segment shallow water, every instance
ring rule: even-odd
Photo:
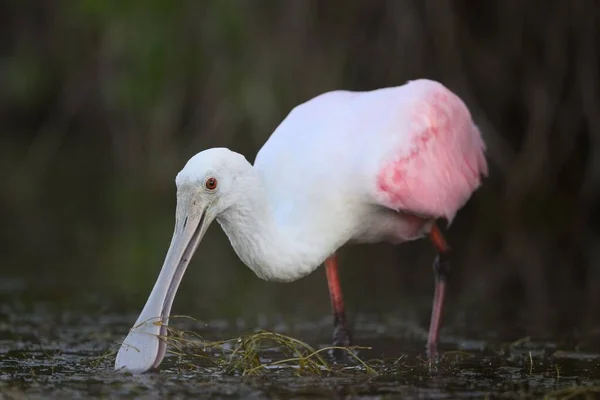
[[[353,318],[355,344],[373,348],[358,351],[358,355],[376,369],[374,374],[350,361],[345,372],[319,376],[296,376],[297,371],[283,368],[267,368],[257,376],[246,377],[231,375],[217,368],[200,366],[195,358],[168,354],[159,371],[137,376],[112,372],[114,355],[98,358],[117,346],[137,317],[135,313],[119,312],[118,307],[96,300],[79,301],[69,297],[57,301],[55,296],[30,300],[16,294],[13,285],[10,293],[3,293],[0,309],[0,391],[2,398],[65,398],[88,397],[117,398],[132,396],[139,398],[167,397],[171,398],[217,396],[253,398],[329,397],[342,395],[365,398],[397,397],[410,398],[479,398],[488,396],[506,398],[537,397],[574,386],[581,387],[600,385],[600,352],[583,342],[522,339],[516,342],[503,340],[497,332],[472,327],[446,325],[443,332],[441,361],[432,365],[427,362],[424,352],[426,333],[422,323],[399,312],[381,316],[361,314]],[[329,317],[312,320],[298,320],[277,316],[260,316],[250,319],[194,321],[187,319],[175,319],[172,324],[178,328],[192,330],[208,340],[222,340],[251,333],[257,329],[267,329],[298,338],[316,348],[328,346],[331,326]],[[281,358],[276,348],[262,353],[265,360]]]

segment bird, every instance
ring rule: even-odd
[[[175,296],[186,269],[208,228],[215,219],[221,226],[240,260],[261,279],[277,282],[293,282],[306,276],[324,265],[333,314],[333,344],[346,346],[351,343],[340,282],[337,254],[341,247],[355,243],[389,242],[395,245],[429,236],[436,251],[434,262],[435,286],[427,347],[437,349],[449,263],[450,248],[439,226],[442,219],[449,227],[457,212],[466,204],[488,174],[484,140],[466,105],[458,95],[437,80],[415,79],[398,86],[363,91],[335,90],[321,94],[294,107],[272,133],[251,163],[242,155],[223,147],[206,149],[193,156],[176,176],[176,203],[174,232],[160,273],[141,313],[121,345],[115,361],[115,370],[142,373],[159,367],[166,352],[167,325]]]

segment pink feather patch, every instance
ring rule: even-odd
[[[412,105],[412,109],[408,111],[411,141],[409,149],[397,149],[400,156],[387,162],[380,171],[377,177],[378,198],[388,207],[437,218],[445,217],[450,223],[457,212],[468,200],[481,183],[481,175],[487,175],[488,169],[484,154],[485,146],[478,129],[474,124],[467,108],[457,96],[440,84],[426,88]]]

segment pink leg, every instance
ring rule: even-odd
[[[427,346],[429,352],[431,356],[437,355],[437,349],[439,338],[439,333],[443,311],[445,295],[446,282],[446,278],[449,268],[448,256],[450,251],[449,247],[440,230],[436,224],[434,224],[430,233],[430,238],[438,254],[434,262],[435,288],[431,318],[428,337]]]
[[[350,332],[347,328],[346,323],[346,317],[344,304],[340,282],[339,280],[337,256],[335,254],[326,259],[325,263],[327,280],[334,318],[333,346],[349,346],[351,342]]]

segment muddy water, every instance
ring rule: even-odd
[[[112,372],[113,356],[103,359],[97,358],[116,346],[137,316],[134,312],[121,312],[118,305],[111,304],[101,297],[80,299],[53,295],[27,299],[12,290],[2,295],[0,305],[0,398],[145,398],[221,397],[266,398],[336,397],[342,395],[360,398],[481,398],[485,396],[507,398],[537,397],[553,393],[560,399],[560,390],[588,387],[587,397],[594,398],[593,387],[600,384],[600,354],[582,341],[534,340],[505,341],[493,330],[446,326],[442,340],[443,358],[434,366],[427,362],[423,349],[426,333],[422,324],[399,312],[386,315],[358,315],[353,318],[356,345],[370,346],[373,350],[360,350],[358,355],[371,364],[377,373],[369,374],[362,368],[350,363],[347,373],[328,376],[296,376],[294,370],[271,368],[254,377],[233,376],[220,369],[194,366],[194,360],[169,354],[159,371],[137,376]],[[207,339],[220,340],[250,333],[257,329],[269,329],[301,339],[316,348],[328,345],[331,319],[325,317],[308,320],[299,320],[282,316],[259,316],[254,318],[193,321],[183,319],[173,322],[177,328],[194,330]],[[277,349],[272,349],[265,357],[277,358]]]

